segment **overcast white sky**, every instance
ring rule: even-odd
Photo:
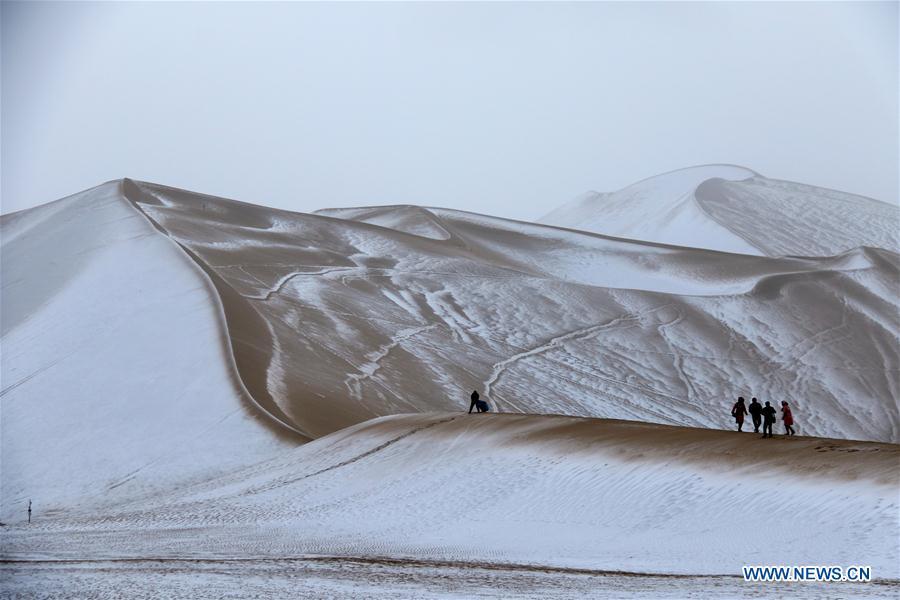
[[[107,180],[126,176],[298,211],[337,206],[407,203],[443,206],[531,220],[587,190],[610,191],[651,175],[690,165],[715,162],[737,163],[769,176],[855,192],[896,204],[898,197],[898,3],[707,4],[593,3],[408,4],[114,3],[2,3],[2,213],[48,202]]]

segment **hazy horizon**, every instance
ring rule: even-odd
[[[897,3],[534,3],[467,4],[171,3],[2,3],[2,210],[4,214],[57,199],[111,179],[127,177],[298,211],[330,207],[387,204],[436,205],[532,221],[587,190],[612,191],[649,176],[698,164],[737,163],[764,175],[899,202]]]

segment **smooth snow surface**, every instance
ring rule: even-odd
[[[159,559],[298,558],[308,555],[375,559],[382,557],[461,564],[520,565],[648,573],[739,574],[743,564],[866,564],[880,579],[900,578],[897,487],[900,483],[900,446],[802,438],[764,440],[753,434],[554,416],[443,413],[380,418],[322,438],[272,460],[151,499],[122,504],[101,513],[81,506],[62,516],[11,529],[6,536],[6,557],[39,559],[48,556],[70,560],[154,557]]]
[[[862,246],[881,247],[897,252],[900,247],[900,211],[897,206],[856,195],[797,183],[768,179],[748,169],[729,165],[708,165],[675,171],[647,179],[612,193],[591,192],[551,212],[539,220],[543,223],[628,238],[732,252],[773,256],[824,256],[837,254]]]

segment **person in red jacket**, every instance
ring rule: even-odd
[[[781,411],[783,414],[782,418],[785,428],[785,434],[791,436],[795,434],[794,430],[792,426],[794,421],[790,407],[786,401],[782,401],[782,406]]]
[[[738,426],[738,431],[742,431],[742,427],[744,419],[744,417],[747,413],[747,409],[744,403],[745,402],[743,397],[739,397],[737,401],[734,405],[731,412],[732,415],[735,419]]]

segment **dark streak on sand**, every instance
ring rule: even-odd
[[[475,569],[493,571],[508,571],[538,573],[615,577],[686,579],[719,579],[742,580],[742,576],[734,574],[695,574],[644,572],[563,567],[521,563],[481,563],[476,566],[464,561],[430,560],[382,556],[305,555],[294,557],[238,557],[210,559],[186,557],[110,558],[100,559],[0,559],[0,564],[16,565],[21,564],[73,565],[88,564],[132,564],[155,563],[163,565],[177,563],[202,564],[232,564],[263,563],[267,564],[340,563],[390,566],[408,568],[450,568],[468,570]],[[888,586],[900,586],[900,580],[892,579],[875,579],[870,584]]]

